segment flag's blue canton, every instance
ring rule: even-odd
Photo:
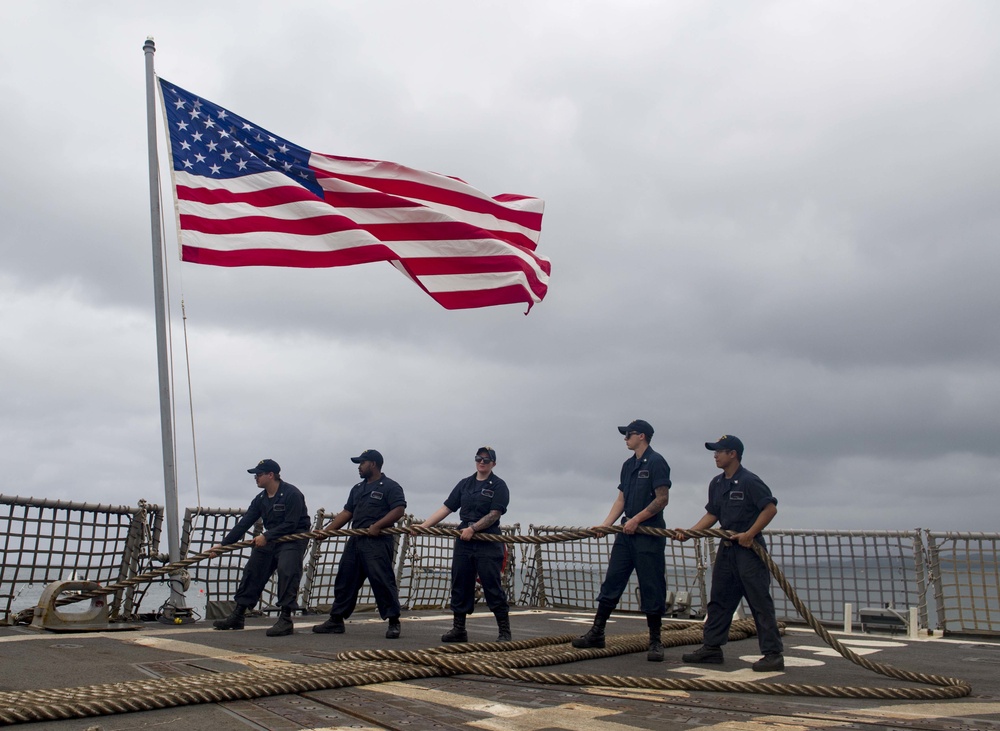
[[[243,118],[160,78],[173,159],[173,168],[210,178],[233,178],[272,170],[282,173],[322,198],[323,192],[312,172],[308,167],[309,151],[248,122]]]

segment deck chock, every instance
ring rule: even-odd
[[[44,589],[34,609],[34,615],[30,627],[38,631],[46,630],[57,632],[72,632],[126,630],[137,629],[142,625],[127,623],[110,623],[109,613],[106,596],[91,597],[89,607],[81,611],[71,611],[57,608],[57,600],[66,592],[87,592],[100,589],[101,585],[97,582],[80,580],[53,582]]]

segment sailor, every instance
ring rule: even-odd
[[[459,481],[441,507],[424,522],[414,527],[432,527],[455,511],[459,511],[460,535],[454,545],[452,565],[451,607],[453,612],[453,627],[440,638],[444,642],[467,642],[466,617],[474,611],[476,577],[480,579],[487,605],[495,616],[498,628],[497,642],[512,641],[508,600],[502,584],[502,574],[506,547],[500,542],[472,540],[477,533],[500,535],[500,518],[508,509],[509,491],[505,481],[493,473],[497,458],[496,450],[488,446],[478,448],[475,458],[476,471],[470,476]]]
[[[380,616],[389,621],[385,637],[389,639],[400,638],[400,605],[393,567],[394,539],[392,535],[381,533],[382,529],[393,526],[404,513],[406,502],[402,486],[381,472],[384,461],[381,453],[370,448],[350,460],[356,464],[362,481],[352,487],[343,510],[326,525],[325,529],[339,529],[351,521],[353,529],[367,529],[367,536],[351,536],[346,543],[339,565],[334,584],[334,599],[329,618],[321,624],[313,626],[313,632],[341,634],[345,632],[344,620],[350,617],[356,607],[358,594],[366,579],[370,584]]]
[[[263,459],[254,467],[246,470],[254,476],[257,487],[261,489],[235,527],[226,535],[221,544],[208,550],[213,553],[223,546],[239,542],[258,520],[262,520],[265,532],[253,538],[253,547],[235,596],[236,608],[228,617],[214,622],[214,628],[221,630],[244,629],[246,611],[256,605],[271,575],[276,571],[278,576],[278,594],[277,603],[280,613],[276,623],[266,631],[267,636],[282,636],[293,634],[292,613],[299,608],[296,601],[302,573],[303,559],[309,539],[281,542],[276,542],[280,537],[310,531],[310,520],[303,495],[295,486],[283,480],[280,475],[280,466],[272,459]]]
[[[714,451],[715,465],[724,471],[710,482],[706,513],[690,530],[705,530],[719,522],[722,529],[735,532],[729,539],[720,542],[713,568],[710,598],[703,634],[703,646],[694,652],[683,655],[683,662],[720,664],[724,661],[722,647],[727,641],[733,615],[742,599],[746,598],[755,622],[759,647],[763,657],[751,666],[757,673],[784,670],[783,648],[770,589],[770,573],[766,565],[751,548],[754,542],[767,549],[761,531],[772,521],[777,512],[777,501],[766,484],[755,474],[745,469],[741,464],[744,448],[742,441],[733,435],[724,435],[714,442],[705,442],[705,448]],[[676,529],[676,539],[685,541],[688,537],[683,529]]]
[[[621,517],[623,533],[616,534],[605,578],[598,596],[598,606],[592,628],[584,635],[572,641],[573,646],[579,648],[605,648],[605,625],[620,599],[633,572],[637,574],[640,592],[640,607],[646,616],[649,633],[647,661],[662,662],[661,621],[666,609],[665,552],[665,537],[636,533],[639,527],[665,528],[663,511],[669,500],[670,468],[665,459],[649,446],[654,430],[648,422],[640,419],[618,428],[633,456],[624,463],[621,470],[617,497],[603,523],[593,528],[600,536]]]

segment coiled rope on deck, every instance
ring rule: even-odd
[[[664,690],[700,691],[872,699],[927,700],[968,697],[972,687],[962,679],[907,671],[861,657],[834,638],[810,612],[765,550],[755,543],[751,547],[764,562],[804,620],[824,642],[854,664],[884,676],[937,687],[927,688],[904,688],[747,682],[705,678],[685,679],[540,672],[531,668],[646,651],[648,639],[644,634],[609,636],[605,649],[574,649],[569,635],[503,643],[464,643],[415,651],[379,650],[343,652],[335,662],[163,679],[155,679],[73,688],[0,693],[0,725],[120,713],[210,702],[231,701],[400,680],[470,674],[542,684]],[[215,555],[205,551],[116,584],[68,598],[62,604],[111,593],[128,586],[178,571]],[[477,533],[473,539],[513,543],[545,543],[581,539],[623,531],[619,525],[598,530],[582,529],[541,536],[509,536]],[[701,623],[690,622],[665,626],[662,643],[668,647],[701,643]],[[371,535],[364,529],[310,531],[281,538],[281,542],[309,538]],[[381,532],[457,536],[460,532],[451,528],[388,528]],[[740,620],[731,625],[730,640],[744,639],[756,633],[752,620]],[[732,534],[721,530],[684,531],[688,537],[712,537],[728,541]],[[639,528],[640,533],[677,539],[674,530]],[[240,549],[253,544],[249,540],[223,547],[218,553]]]
[[[858,686],[822,686],[806,684],[766,683],[709,678],[683,679],[541,672],[526,669],[647,651],[648,637],[644,634],[608,636],[606,648],[579,650],[565,644],[547,643],[541,651],[518,647],[502,653],[498,648],[512,643],[483,643],[453,646],[471,657],[464,659],[454,653],[444,654],[438,649],[411,651],[381,650],[347,651],[338,654],[338,658],[346,660],[380,660],[412,663],[423,666],[432,665],[452,674],[473,674],[534,683],[573,686],[602,686],[616,688],[752,693],[756,694],[875,699],[915,699],[926,700],[963,697],[972,692],[967,683],[948,678],[907,673],[904,679],[944,686],[937,688],[902,688]],[[703,638],[700,622],[664,627],[663,642],[665,647],[699,644]],[[733,622],[729,637],[731,642],[755,635],[754,620],[745,619]]]

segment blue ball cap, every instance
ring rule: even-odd
[[[725,450],[735,450],[741,460],[744,450],[744,446],[742,442],[738,437],[730,435],[723,435],[715,442],[705,442],[706,448],[712,451]]]
[[[352,457],[351,461],[356,464],[366,461],[374,461],[380,470],[384,462],[382,455],[377,450],[371,449],[367,449],[361,453],[358,457]]]
[[[635,432],[644,434],[648,440],[652,438],[654,431],[652,426],[645,420],[638,419],[631,421],[627,426],[618,426],[618,430],[623,436],[629,432]]]
[[[254,467],[246,471],[252,474],[260,474],[272,472],[276,474],[280,474],[280,467],[278,463],[272,459],[263,459]]]

